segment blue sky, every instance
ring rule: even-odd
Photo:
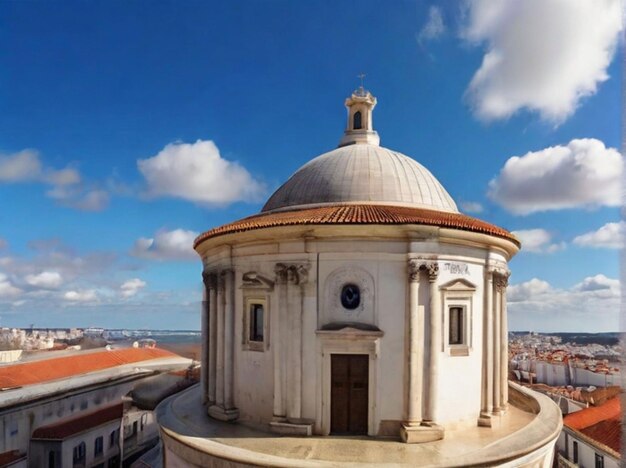
[[[200,264],[189,244],[197,233],[259,211],[265,199],[302,164],[337,145],[345,124],[344,100],[358,84],[357,73],[366,72],[365,85],[379,99],[373,120],[383,145],[411,156],[431,170],[465,212],[519,233],[526,247],[511,263],[509,322],[511,330],[609,331],[618,328],[619,284],[618,249],[623,228],[619,221],[621,69],[620,8],[617,0],[592,3],[550,0],[471,2],[284,2],[3,2],[0,20],[0,181],[0,326],[89,326],[199,329]]]

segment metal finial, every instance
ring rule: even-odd
[[[360,78],[361,84],[361,89],[364,89],[364,79],[366,75],[367,74],[361,73],[356,77]]]

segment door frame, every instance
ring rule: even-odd
[[[376,400],[377,396],[377,368],[376,364],[379,351],[379,343],[383,333],[379,331],[362,331],[349,328],[337,331],[318,331],[318,377],[317,381],[322,383],[316,387],[316,433],[329,436],[331,428],[331,354],[356,354],[368,356],[368,426],[367,434],[374,437],[377,433],[377,423],[379,419],[377,412]]]

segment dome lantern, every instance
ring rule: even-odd
[[[372,116],[373,110],[377,103],[376,98],[361,85],[358,89],[354,91],[350,97],[346,99],[345,104],[348,110],[348,118],[345,132],[338,146],[341,147],[354,144],[368,144],[378,146],[380,142],[377,132],[373,130]]]

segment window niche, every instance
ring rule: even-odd
[[[456,279],[441,286],[440,290],[443,298],[442,303],[443,307],[442,322],[442,350],[453,356],[468,356],[472,348],[472,330],[473,312],[472,308],[476,287],[471,283],[464,279]]]
[[[273,289],[274,282],[255,272],[249,272],[244,274],[242,278],[243,282],[241,288],[243,292],[242,335],[243,350],[258,351],[262,352],[269,348],[269,295]]]
[[[353,120],[353,128],[354,130],[358,130],[362,129],[362,115],[361,111],[358,111],[354,113]]]

